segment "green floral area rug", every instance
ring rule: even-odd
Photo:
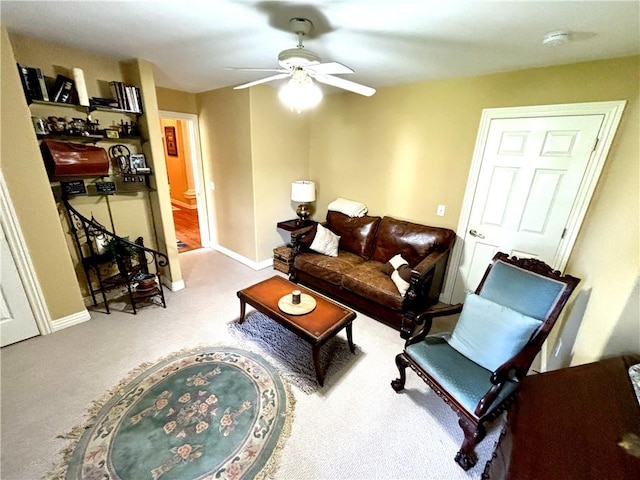
[[[84,425],[75,429],[66,438],[74,438],[74,444],[65,450],[63,464],[51,475],[59,479],[133,479],[137,480],[176,479],[246,479],[263,478],[276,469],[278,452],[289,435],[293,412],[294,400],[287,384],[283,382],[275,369],[261,355],[231,347],[204,347],[174,354],[154,364],[144,364],[133,372],[93,407],[92,418]]]

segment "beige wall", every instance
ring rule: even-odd
[[[61,224],[41,157],[17,70],[11,43],[6,30],[2,27],[0,40],[2,74],[0,78],[1,84],[0,164],[15,211],[39,282],[52,320],[71,316],[85,310]]]
[[[300,115],[281,108],[275,89],[269,86],[259,86],[246,91],[224,89],[197,95],[199,110],[203,155],[211,170],[211,176],[216,186],[214,198],[219,244],[255,262],[269,260],[273,254],[273,248],[288,240],[288,234],[278,231],[276,222],[295,218],[295,207],[290,200],[291,181],[308,178],[309,118],[305,115]]]
[[[292,180],[308,179],[308,161],[309,123],[308,116],[304,114],[300,115],[283,108],[278,98],[274,95],[275,89],[269,86],[261,86],[250,89],[251,103],[251,128],[255,211],[256,211],[256,258],[261,261],[273,257],[273,247],[283,244],[282,233],[288,239],[286,232],[279,232],[276,227],[276,222],[295,218],[295,206],[290,199]]]
[[[253,261],[257,260],[256,255],[256,233],[253,188],[250,107],[250,94],[248,90],[238,91],[228,88],[197,94],[202,153],[205,164],[205,177],[215,182],[215,189],[209,197],[211,204],[208,209],[212,214],[217,233],[217,244]]]
[[[156,87],[157,100],[159,109],[165,111],[193,114],[197,114],[198,112],[196,98],[196,94],[171,89]]]
[[[316,112],[311,123],[310,175],[319,181],[318,218],[322,218],[329,202],[340,196],[367,203],[372,214],[387,215],[456,229],[458,222],[481,113],[484,108],[617,100],[628,100],[619,130],[573,253],[566,271],[582,278],[581,288],[593,289],[575,348],[574,363],[582,363],[601,358],[608,345],[624,343],[626,349],[640,351],[640,327],[638,318],[621,318],[621,313],[627,304],[638,299],[631,296],[639,274],[640,258],[638,182],[640,154],[638,148],[639,56],[611,60],[535,69],[462,79],[438,81],[379,89],[375,96],[367,98],[349,94],[330,95]],[[446,217],[435,216],[438,203],[447,205]]]

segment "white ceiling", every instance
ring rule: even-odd
[[[156,85],[192,92],[200,92],[255,80],[270,74],[226,70],[225,67],[277,67],[277,54],[282,50],[295,47],[298,39],[289,29],[290,17],[310,18],[316,28],[305,41],[305,47],[319,54],[324,61],[337,61],[354,69],[355,73],[344,78],[375,87],[437,79],[469,76],[534,67],[640,54],[640,1],[497,1],[359,0],[253,1],[249,0],[169,1],[10,1],[0,0],[0,21],[9,31],[116,57],[120,59],[143,58],[155,64]],[[541,45],[544,34],[559,30],[567,31],[572,41],[561,46],[549,47]]]

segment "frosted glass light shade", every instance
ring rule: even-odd
[[[294,110],[300,113],[305,110],[315,107],[319,104],[323,97],[322,91],[303,70],[298,70],[293,73],[291,79],[279,90],[279,97],[282,102],[293,111]]]
[[[296,181],[292,182],[291,191],[291,200],[295,202],[305,202],[303,203],[313,202],[316,200],[315,183],[312,181],[301,180],[303,181]]]

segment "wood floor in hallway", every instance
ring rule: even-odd
[[[176,233],[176,238],[178,242],[178,249],[179,253],[197,249],[202,247],[198,219],[198,209],[189,209],[173,204],[173,215]]]

